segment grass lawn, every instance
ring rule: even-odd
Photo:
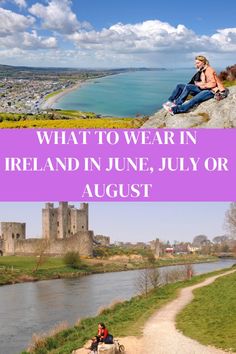
[[[62,258],[52,257],[47,257],[36,271],[37,257],[29,257],[5,256],[0,258],[0,285],[13,284],[19,282],[32,281],[50,279],[64,278],[73,277],[78,277],[86,274],[91,273],[91,267],[82,262],[80,267],[78,269],[74,269],[65,265]]]
[[[137,296],[132,298],[131,300],[116,304],[111,308],[103,310],[101,314],[95,317],[82,320],[78,325],[64,330],[55,335],[48,338],[41,338],[41,345],[37,347],[38,348],[30,353],[37,354],[45,354],[49,353],[54,354],[69,354],[75,349],[83,346],[85,342],[91,338],[97,330],[97,322],[105,322],[111,332],[117,337],[118,336],[141,335],[143,326],[149,317],[158,309],[162,306],[176,297],[181,288],[192,285],[201,281],[212,275],[219,274],[227,270],[223,270],[193,277],[191,280],[182,281],[172,284],[167,285],[152,291],[146,296]],[[26,352],[21,353],[25,354]]]
[[[195,296],[194,300],[177,316],[177,326],[185,335],[195,339],[200,342],[206,345],[211,345],[236,352],[236,281],[236,273],[218,279],[212,284],[203,288],[195,290],[194,294]]]
[[[33,270],[35,266],[36,261],[36,257],[25,256],[5,256],[0,258],[0,266],[13,267],[18,269],[29,270]],[[60,267],[65,268],[65,264],[63,263],[63,259],[58,257],[48,257],[45,261],[40,267],[41,269],[62,268]]]

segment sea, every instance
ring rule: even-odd
[[[195,68],[187,69],[182,69],[126,72],[121,74],[113,75],[87,81],[78,89],[67,94],[54,104],[53,108],[68,110],[78,110],[86,112],[93,112],[102,116],[123,117],[133,117],[151,115],[161,109],[162,103],[166,101],[177,84],[189,82],[196,71]]]

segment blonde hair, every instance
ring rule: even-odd
[[[195,59],[196,60],[203,62],[205,65],[209,65],[209,61],[208,60],[205,56],[199,55],[200,56],[196,56]]]

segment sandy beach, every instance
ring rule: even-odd
[[[62,91],[47,99],[44,98],[44,99],[41,105],[40,104],[40,109],[43,110],[51,109],[55,103],[56,103],[63,97],[69,93],[81,87],[81,85],[85,82],[83,81],[79,81],[74,85],[72,86],[62,90]]]

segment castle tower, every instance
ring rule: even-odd
[[[60,239],[64,239],[76,234],[79,231],[88,231],[88,203],[83,203],[80,205],[80,209],[75,208],[74,205],[68,205],[68,202],[59,202],[59,207],[55,208],[53,203],[46,203],[45,207],[42,211],[42,220],[43,238],[52,239],[50,240]]]
[[[150,242],[150,246],[152,251],[153,251],[155,258],[159,258],[160,256],[160,242],[158,238],[156,238],[156,239]]]
[[[64,239],[67,237],[68,233],[68,227],[70,223],[69,220],[69,215],[68,202],[59,202],[58,214],[57,227],[57,238],[60,239]]]
[[[26,237],[26,225],[25,223],[11,222],[1,222],[0,225],[0,237],[2,245],[2,251],[1,249],[2,254],[9,255],[14,255],[15,251],[15,241],[18,240],[24,240]]]
[[[46,203],[44,209],[42,209],[42,226],[43,238],[50,239],[56,239],[57,237],[57,209],[54,208],[54,204],[52,203]]]

